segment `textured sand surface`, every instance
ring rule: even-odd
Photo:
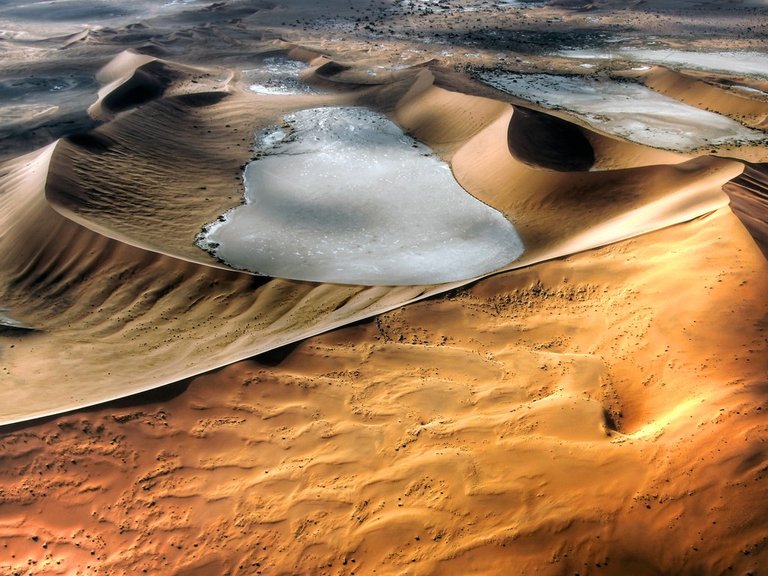
[[[512,73],[517,81],[581,74],[612,90],[634,81],[669,98],[765,133],[768,85],[750,58],[767,52],[763,3],[601,2],[261,2],[100,4],[59,0],[0,8],[0,380],[0,574],[414,574],[762,574],[768,562],[765,420],[768,366],[768,145],[757,140],[712,142],[697,150],[674,149],[675,133],[637,143],[561,108],[547,109],[525,90],[506,93],[480,81],[485,73]],[[243,170],[269,156],[257,135],[281,130],[291,139],[291,115],[307,110],[351,106],[382,114],[447,166],[462,190],[510,220],[526,248],[520,258],[477,279],[407,286],[333,284],[257,276],[229,266],[195,244],[203,227],[244,202]],[[729,73],[710,55],[727,52],[744,55]],[[349,170],[349,190],[365,189],[365,172]],[[306,165],[298,153],[280,176],[290,179]],[[688,58],[652,62],[654,50]],[[577,50],[600,53],[588,61]]]

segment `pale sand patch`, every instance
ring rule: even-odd
[[[559,54],[568,58],[581,59],[589,58],[598,60],[613,59],[623,59],[647,63],[653,65],[659,65],[706,70],[763,78],[768,78],[768,53],[743,51],[737,52],[721,51],[717,52],[692,51],[669,49],[646,49],[631,47],[621,47],[611,51],[601,49],[587,50],[581,49],[560,51]]]
[[[456,183],[447,164],[434,156],[430,149],[407,136],[385,116],[362,108],[323,108],[298,111],[284,118],[289,128],[267,130],[257,138],[263,157],[250,163],[244,173],[246,204],[227,213],[223,218],[209,225],[197,243],[231,266],[268,276],[324,282],[371,285],[437,284],[476,277],[509,265],[523,253],[523,244],[511,223],[495,210],[471,197]]]

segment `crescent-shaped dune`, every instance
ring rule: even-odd
[[[183,92],[192,73],[154,59],[129,58],[141,75],[124,70],[126,57],[120,56],[113,75],[129,80],[111,80],[123,101],[117,108],[127,111],[90,133],[60,141],[31,156],[11,162],[6,169],[3,247],[3,307],[37,331],[21,338],[4,354],[9,384],[3,388],[2,423],[10,423],[94,404],[185,378],[464,284],[474,278],[438,286],[372,287],[318,284],[256,277],[229,269],[192,244],[201,226],[240,200],[240,165],[251,153],[251,135],[257,127],[276,124],[289,111],[343,102],[356,105],[388,102],[393,117],[414,136],[448,157],[457,180],[470,194],[506,215],[519,231],[526,250],[519,259],[498,269],[512,269],[604,245],[701,216],[727,205],[721,186],[744,170],[741,163],[715,158],[700,158],[673,165],[655,165],[595,172],[551,170],[516,160],[515,131],[528,126],[514,121],[514,107],[481,97],[466,95],[437,86],[427,68],[401,73],[399,80],[364,90],[276,99],[249,93],[211,92],[166,94],[150,91],[136,86],[176,77]],[[540,134],[562,137],[564,121],[554,120],[538,125]],[[39,392],[55,380],[66,393],[52,395]],[[450,125],[432,119],[439,108]],[[101,102],[109,102],[113,93],[101,95]],[[578,146],[589,146],[582,135]]]
[[[768,371],[768,186],[765,81],[709,70],[696,72],[624,61],[567,59],[564,47],[613,47],[622,55],[671,28],[685,34],[671,44],[682,45],[708,25],[753,57],[764,43],[756,32],[733,34],[760,7],[676,2],[399,2],[137,2],[108,16],[100,3],[97,24],[75,34],[69,20],[46,37],[41,23],[30,40],[12,18],[20,14],[82,14],[94,3],[68,1],[0,7],[1,76],[32,79],[57,67],[77,71],[75,105],[93,76],[101,87],[74,117],[53,111],[35,135],[14,124],[2,133],[0,182],[0,574],[345,575],[548,575],[759,574],[768,561],[766,530],[766,375]],[[285,246],[300,247],[287,279],[227,256],[212,233],[245,209],[257,211],[225,240],[241,254],[277,259]],[[578,94],[589,110],[531,95],[543,75],[591,88]],[[324,249],[357,252],[346,276],[315,276],[305,259]],[[622,130],[612,130],[601,91],[653,95],[644,103],[625,101],[619,109]],[[678,119],[648,103],[670,102],[711,112]],[[523,91],[485,83],[488,74],[530,81]],[[718,133],[704,147],[683,145],[715,134],[700,118],[717,118]],[[54,105],[57,95],[40,92],[32,104]],[[709,58],[727,42],[713,33]],[[733,141],[743,128],[751,142]],[[481,251],[459,250],[457,239]],[[487,234],[495,224],[510,234]]]
[[[714,111],[733,118],[747,126],[765,129],[768,125],[768,113],[765,108],[768,103],[768,93],[746,84],[709,79],[703,74],[684,73],[660,66],[655,66],[639,75],[643,83],[657,91],[691,105]]]

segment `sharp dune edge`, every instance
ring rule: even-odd
[[[650,87],[662,93],[669,93],[675,98],[691,105],[710,109],[733,118],[748,126],[765,129],[768,125],[768,113],[765,108],[768,103],[768,94],[763,93],[763,98],[751,98],[726,84],[720,85],[714,80],[685,74],[663,67],[655,67],[641,75],[642,81]]]
[[[391,288],[318,285],[254,277],[214,269],[224,267],[189,242],[201,225],[237,202],[227,181],[236,177],[254,129],[279,123],[280,116],[300,106],[394,101],[393,114],[414,136],[450,156],[456,178],[468,192],[507,215],[520,230],[527,252],[508,267],[515,268],[589,249],[701,216],[727,204],[721,186],[744,170],[741,163],[704,157],[679,164],[576,173],[545,170],[515,160],[506,146],[510,131],[513,107],[491,100],[437,88],[428,69],[407,75],[396,84],[354,95],[301,97],[271,110],[256,95],[197,93],[161,96],[142,56],[122,55],[101,74],[114,90],[99,94],[103,104],[117,91],[123,100],[132,95],[144,107],[132,110],[90,133],[53,144],[29,161],[9,167],[23,173],[9,185],[3,267],[9,281],[3,304],[39,333],[22,340],[5,357],[12,384],[4,389],[5,424],[94,404],[185,378],[460,285]],[[37,390],[55,378],[66,383],[67,397],[40,394]],[[184,71],[166,64],[154,67],[159,77],[184,76]],[[142,358],[138,366],[113,353],[116,344],[130,357]],[[42,302],[68,303],[52,316]],[[41,354],[52,362],[40,367],[32,358]],[[143,90],[134,83],[138,75],[151,89]],[[215,295],[205,296],[205,285],[216,287]],[[433,118],[439,108],[448,122]],[[23,403],[15,402],[21,388],[25,394]],[[258,107],[263,116],[245,111]],[[110,108],[126,109],[125,101]]]
[[[605,134],[576,115],[509,96],[424,53],[402,66],[375,67],[402,48],[310,41],[248,38],[249,15],[222,4],[220,17],[245,18],[222,24],[152,37],[140,27],[61,36],[69,53],[110,42],[111,60],[99,72],[83,129],[51,134],[45,146],[0,162],[0,461],[0,574],[639,574],[761,574],[768,562],[765,507],[768,250],[767,149],[761,144],[730,145],[687,153],[652,148]],[[462,188],[512,221],[526,248],[520,259],[486,276],[437,286],[352,286],[263,277],[232,269],[193,244],[200,229],[243,201],[243,166],[259,158],[253,136],[300,109],[358,105],[382,112],[445,161]],[[732,86],[748,79],[655,66],[645,70],[610,70],[691,105],[714,111],[763,130],[768,109],[758,80],[736,94]],[[248,66],[257,68],[272,58],[302,61],[301,82],[312,90],[284,95],[255,94],[231,42],[251,50]],[[173,56],[174,45],[222,35],[218,56],[201,65]],[[138,50],[118,51],[124,34],[142,44]],[[554,5],[534,8],[542,15],[570,13]],[[543,69],[559,60],[533,59]]]

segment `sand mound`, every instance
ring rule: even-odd
[[[680,154],[614,136],[575,111],[553,109],[485,85],[458,69],[596,76],[595,87],[616,81],[616,60],[570,60],[553,54],[566,47],[595,47],[604,54],[667,44],[709,61],[719,49],[765,51],[749,2],[719,4],[653,0],[627,7],[625,3],[459,2],[154,2],[139,0],[109,13],[110,2],[59,0],[0,7],[1,89],[24,114],[62,104],[34,121],[4,126],[0,180],[0,423],[0,457],[0,574],[278,574],[547,575],[758,574],[768,562],[765,480],[768,264],[752,238],[765,242],[766,146],[733,143]],[[232,269],[193,244],[202,227],[244,202],[244,168],[270,157],[267,143],[290,137],[295,113],[319,118],[340,108],[386,116],[404,129],[414,150],[440,157],[466,192],[508,218],[526,247],[517,268],[446,286],[367,287],[262,277]],[[709,72],[685,74],[729,92],[767,91],[763,83]],[[95,70],[127,47],[102,74],[102,93],[89,89]],[[289,172],[277,171],[293,185],[305,165],[297,154]],[[385,239],[396,243],[403,231],[394,222]],[[80,21],[87,12],[98,24],[83,32]],[[77,17],[64,23],[40,19],[47,14]],[[693,122],[693,138],[709,132]],[[363,170],[348,174],[359,185]]]
[[[734,83],[724,84],[721,79],[715,80],[710,77],[695,76],[691,73],[687,74],[660,66],[655,66],[640,75],[640,79],[650,88],[690,105],[717,112],[730,117],[747,126],[762,129],[768,128],[768,93],[764,93],[747,85]]]
[[[254,157],[251,136],[257,129],[278,125],[291,111],[335,104],[387,104],[394,118],[413,135],[451,161],[453,173],[466,191],[508,217],[519,231],[526,252],[506,268],[517,268],[599,246],[695,218],[724,206],[727,199],[719,188],[742,171],[742,163],[706,157],[679,164],[587,172],[562,172],[530,166],[510,154],[509,133],[520,132],[512,106],[492,99],[449,91],[434,84],[436,76],[425,67],[401,74],[393,83],[338,92],[285,97],[261,96],[245,90],[210,91],[222,77],[125,54],[105,79],[135,75],[124,62],[162,74],[173,69],[165,95],[117,117],[92,132],[63,140],[34,156],[34,174],[23,158],[8,165],[4,197],[10,208],[4,218],[2,303],[12,316],[41,331],[37,337],[20,339],[6,356],[11,385],[5,387],[5,423],[86,405],[171,382],[454,287],[458,283],[394,288],[332,285],[259,278],[228,268],[192,243],[203,225],[241,202],[243,164]],[[585,154],[580,129],[523,109],[523,120],[572,137],[576,156]],[[69,392],[65,395],[41,395],[35,390],[55,378]],[[51,360],[42,368],[29,369],[41,355]],[[23,382],[25,402],[12,402]],[[120,93],[120,79],[109,83]],[[555,155],[565,157],[565,146]]]

